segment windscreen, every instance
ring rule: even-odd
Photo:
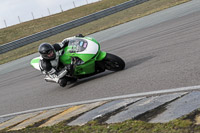
[[[83,39],[79,39],[75,38],[77,39],[70,39],[68,44],[68,48],[70,53],[82,52],[83,51],[87,48],[88,44],[89,43],[85,40]]]

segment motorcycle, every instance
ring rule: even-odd
[[[79,37],[75,37],[73,38],[69,38],[69,42],[67,47],[64,48],[64,52],[59,58],[60,62],[65,66],[68,72],[66,73],[65,77],[77,79],[80,79],[95,75],[96,74],[103,72],[106,70],[115,71],[119,71],[124,69],[125,67],[125,62],[121,58],[117,56],[100,50],[100,44],[93,38],[89,37],[85,37],[81,38]],[[41,57],[37,57],[33,59],[32,59],[30,63],[35,69],[40,70],[39,63],[42,58]],[[54,80],[50,77],[46,76],[45,79],[48,82],[54,82]]]

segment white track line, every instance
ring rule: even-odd
[[[78,102],[71,103],[59,105],[52,106],[41,108],[29,110],[15,113],[8,114],[0,116],[0,118],[2,118],[14,116],[23,114],[27,113],[31,113],[33,112],[47,110],[57,108],[63,107],[72,106],[83,104],[94,103],[92,102],[106,101],[120,99],[131,98],[144,97],[158,95],[173,93],[183,92],[196,91],[200,90],[200,85],[196,86],[193,86],[178,88],[163,90],[147,92],[133,94],[117,96],[104,98],[91,100]]]

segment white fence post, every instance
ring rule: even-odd
[[[34,21],[34,16],[33,12],[31,12],[33,19]]]
[[[51,15],[50,12],[49,8],[47,8],[49,15]]]
[[[74,8],[76,8],[75,2],[73,1]]]
[[[19,23],[21,23],[21,20],[19,16],[18,17]]]
[[[63,12],[62,6],[60,5],[61,12]]]

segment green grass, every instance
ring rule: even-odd
[[[9,131],[9,133],[189,133],[200,132],[200,126],[194,124],[191,120],[187,119],[186,120],[178,119],[167,123],[161,124],[163,123],[148,123],[143,121],[129,120],[126,121],[121,123],[109,124],[103,124],[99,123],[96,121],[89,122],[89,123],[83,126],[67,126],[65,122],[62,122],[56,125],[50,127],[36,128],[31,128],[31,127],[17,131]],[[2,131],[0,131],[0,133],[6,132],[6,130]]]
[[[87,35],[106,29],[126,22],[145,16],[165,9],[185,2],[189,1],[191,0],[151,0],[144,3],[130,8],[120,12],[103,18],[89,23],[75,28],[61,33],[45,39],[41,40],[19,48],[0,55],[0,64],[1,64],[20,58],[37,52],[38,46],[43,42],[48,42],[52,43],[59,42],[67,37],[73,36],[80,33]],[[15,26],[0,30],[0,40],[7,37],[4,42],[13,40],[10,38],[15,38],[14,40],[18,38],[32,34],[57,25],[89,14],[111,6],[127,1],[128,0],[103,0],[100,2],[91,4],[91,5],[84,6],[61,13],[44,18],[24,23]],[[62,18],[66,18],[66,20],[62,20]]]
[[[96,12],[119,4],[125,2],[129,0],[102,0],[102,1],[95,3],[90,4],[76,8],[60,13],[46,17],[38,19],[31,21],[25,22],[17,25],[2,29],[0,29],[0,44],[4,44],[26,36],[31,35],[38,32],[45,30],[64,23],[68,22],[73,20]]]
[[[128,120],[120,123],[108,124],[107,124],[103,121],[105,121],[110,117],[108,116],[103,118],[99,118],[92,121],[82,126],[70,126],[66,125],[71,121],[67,120],[53,126],[47,127],[38,128],[39,125],[44,124],[40,122],[21,130],[15,131],[9,131],[9,129],[5,129],[1,131],[0,132],[1,133],[6,133],[4,132],[13,133],[200,133],[200,121],[197,120],[197,117],[199,120],[200,116],[200,109],[198,109],[182,117],[171,121],[167,123],[149,123],[144,121],[138,120]]]

